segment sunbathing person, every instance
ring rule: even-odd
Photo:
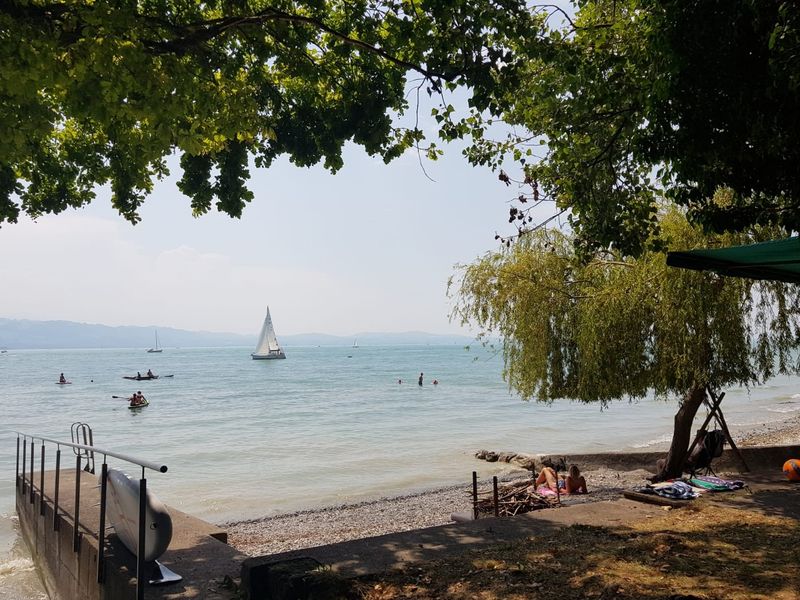
[[[559,489],[564,489],[565,481],[558,481],[558,477],[554,469],[546,466],[541,471],[535,481],[535,485],[538,490],[541,486],[554,493],[558,493]]]
[[[554,493],[578,494],[587,493],[587,488],[585,479],[580,473],[578,466],[574,464],[569,467],[568,474],[562,479],[558,479],[558,475],[552,467],[544,467],[538,476],[535,482],[537,490],[544,488],[542,491]]]
[[[569,468],[568,473],[564,481],[564,491],[568,494],[583,494],[588,493],[585,478],[580,474],[580,470],[576,464],[572,464]]]

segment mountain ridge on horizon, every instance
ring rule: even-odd
[[[158,330],[161,347],[232,347],[255,345],[257,336],[222,332],[194,331],[168,327],[90,324],[64,320],[48,320],[10,319],[0,317],[0,348],[5,349],[124,348],[148,348],[154,345],[154,331]],[[289,334],[278,336],[281,344],[287,346],[335,346],[352,345],[357,338],[359,345],[448,344],[468,344],[474,341],[474,337],[456,334],[435,334],[419,331],[404,332],[360,332],[345,336],[320,333]]]

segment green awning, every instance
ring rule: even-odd
[[[716,249],[705,249],[682,252],[668,252],[666,265],[696,270],[711,270],[722,275],[767,280],[774,280],[795,283],[800,283],[800,236],[786,239],[748,245]]]

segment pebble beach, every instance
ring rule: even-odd
[[[229,543],[245,554],[259,556],[361,538],[446,524],[451,522],[451,513],[469,511],[471,506],[471,484],[465,481],[464,485],[439,488],[417,493],[352,504],[334,506],[223,524],[229,535]],[[591,492],[587,495],[562,497],[562,504],[607,501],[618,498],[621,492],[647,483],[645,479],[651,473],[643,469],[624,471],[604,468],[584,471]],[[760,426],[734,435],[734,439],[739,447],[800,444],[800,415],[779,425]],[[516,473],[507,474],[502,481],[530,479],[531,473],[521,469]],[[489,491],[491,483],[484,480],[481,484],[482,493]]]

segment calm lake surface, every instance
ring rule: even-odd
[[[510,393],[502,379],[502,358],[479,347],[452,346],[334,347],[286,347],[287,360],[251,361],[249,348],[164,349],[163,354],[148,354],[139,349],[9,351],[0,355],[0,474],[0,600],[43,598],[27,551],[16,532],[13,484],[17,430],[68,441],[72,422],[86,422],[93,428],[95,445],[168,465],[167,474],[148,472],[148,487],[169,505],[216,523],[391,495],[469,481],[473,469],[486,476],[503,468],[473,459],[474,452],[481,448],[532,453],[614,451],[662,444],[670,438],[675,404],[645,400],[635,403],[619,402],[602,411],[599,406],[558,401],[550,406],[525,402]],[[727,421],[735,429],[781,420],[800,409],[797,379],[778,378],[759,388],[728,390],[723,405]],[[111,396],[127,396],[140,389],[152,404],[142,410],[130,411],[126,402]],[[147,371],[175,377],[133,383],[121,377]],[[72,385],[54,385],[62,371]],[[111,459],[109,464],[137,474],[131,467]],[[424,386],[416,385],[420,372],[424,372]]]

